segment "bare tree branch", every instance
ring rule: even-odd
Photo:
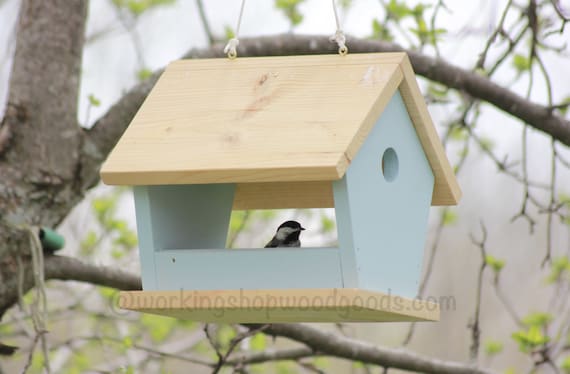
[[[105,266],[99,266],[91,264],[87,264],[74,258],[63,256],[54,256],[45,257],[45,271],[46,279],[71,280],[79,281],[123,290],[138,290],[142,289],[140,277],[131,274],[118,269]]]
[[[444,361],[423,356],[401,349],[393,349],[381,347],[329,332],[325,332],[311,326],[298,324],[271,324],[264,332],[270,335],[285,337],[304,344],[314,351],[322,355],[328,355],[380,366],[386,368],[394,368],[416,372],[440,374],[492,374],[492,371],[480,369],[475,366],[461,363]],[[247,326],[251,328],[252,324]]]
[[[46,279],[70,280],[78,281],[124,290],[139,290],[142,288],[140,279],[139,277],[114,268],[89,264],[70,257],[50,255],[45,257],[45,275]],[[17,302],[18,297],[17,276],[7,278],[0,288],[0,317],[9,308]],[[33,287],[33,280],[32,271],[29,263],[26,263],[25,269],[23,287],[23,292],[25,292]]]
[[[243,353],[235,356],[225,362],[225,365],[241,365],[258,364],[267,362],[289,360],[298,360],[304,358],[318,356],[320,356],[308,347],[300,347],[296,348],[286,349],[275,351],[267,351],[252,353]]]

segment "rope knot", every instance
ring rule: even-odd
[[[224,53],[231,59],[235,59],[237,56],[237,48],[239,44],[239,40],[236,38],[231,38],[226,45],[224,49]]]
[[[332,42],[336,42],[339,48],[338,51],[340,55],[345,55],[348,53],[348,49],[345,43],[346,43],[346,38],[344,33],[341,29],[337,29],[334,35],[333,35],[328,39]]]

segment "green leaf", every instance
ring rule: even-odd
[[[150,69],[146,68],[141,68],[137,73],[137,78],[139,81],[143,81],[151,77],[152,76],[152,72]]]
[[[125,254],[125,252],[116,248],[114,248],[111,250],[111,254],[112,258],[117,260],[123,258]]]
[[[328,215],[323,214],[321,217],[321,221],[322,229],[323,233],[329,233],[334,231],[336,226],[336,224],[334,220],[327,216]]]
[[[453,211],[449,209],[444,209],[442,212],[442,221],[444,226],[447,226],[455,224],[457,222],[458,218],[457,214]]]
[[[90,230],[86,235],[84,239],[80,242],[80,250],[81,254],[86,255],[88,255],[92,253],[96,246],[98,242],[99,238],[97,234],[94,231]]]
[[[256,333],[250,340],[250,345],[252,350],[255,351],[263,351],[265,350],[267,345],[266,342],[266,335],[262,333]]]
[[[291,361],[280,361],[275,364],[276,373],[279,374],[296,374],[298,373],[294,365]]]
[[[237,333],[236,329],[229,325],[219,325],[218,329],[217,330],[217,337],[219,344],[223,347],[227,347],[232,340],[236,337]]]
[[[168,317],[159,316],[148,314],[143,314],[141,317],[141,323],[147,328],[151,338],[155,342],[162,342],[170,335],[174,328],[176,324],[176,320],[172,318]]]
[[[545,326],[553,320],[553,316],[551,314],[543,312],[537,312],[527,315],[522,321],[524,325],[530,326],[543,327]]]
[[[379,39],[389,41],[393,41],[394,38],[389,29],[382,24],[379,20],[375,19],[372,22],[372,38],[375,39]]]
[[[235,32],[229,25],[225,25],[224,27],[224,31],[225,39],[231,39],[235,37]]]
[[[331,367],[331,364],[329,359],[325,357],[316,357],[312,362],[314,366],[324,372]]]
[[[450,129],[449,135],[452,140],[459,141],[463,141],[467,139],[468,137],[468,133],[467,129],[463,126],[456,126],[458,125],[454,126]]]
[[[396,0],[390,0],[386,7],[386,10],[388,14],[388,17],[398,21],[405,17],[412,15],[412,11],[402,0],[401,2]]]
[[[564,275],[570,274],[570,261],[568,257],[561,257],[553,259],[551,266],[551,271],[547,279],[548,283],[554,283],[560,281]]]
[[[540,326],[530,326],[526,331],[524,330],[518,331],[512,334],[512,338],[519,344],[519,351],[526,353],[533,349],[545,344],[549,342],[549,337],[542,334]]]
[[[123,338],[123,344],[126,349],[131,348],[133,345],[132,338],[129,336]]]
[[[498,259],[493,256],[489,254],[485,256],[485,260],[486,264],[492,268],[495,273],[499,273],[505,265],[505,261],[503,260]]]
[[[291,26],[295,26],[301,23],[303,19],[303,15],[299,12],[298,6],[306,0],[275,0],[275,4],[276,8],[283,11],[285,15],[289,20],[291,24]]]
[[[562,115],[566,115],[570,106],[570,96],[567,96],[562,100],[558,106],[559,106],[559,111]]]
[[[529,58],[523,55],[519,54],[515,54],[513,57],[513,65],[515,69],[516,69],[518,73],[521,73],[530,69],[530,62]]]
[[[489,356],[493,356],[498,354],[502,352],[503,350],[503,346],[502,342],[498,341],[488,340],[489,341],[485,342],[484,349],[486,355]]]
[[[101,105],[101,101],[92,94],[89,94],[88,97],[89,102],[91,106],[97,107]]]
[[[562,361],[560,365],[560,367],[566,374],[570,374],[570,356],[566,356]]]
[[[491,152],[494,147],[494,142],[489,138],[484,137],[480,138],[480,146],[484,151]]]

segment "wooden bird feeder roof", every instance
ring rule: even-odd
[[[435,177],[432,205],[456,205],[461,192],[420,92],[410,63],[405,53],[375,53],[365,54],[271,57],[183,60],[175,61],[167,67],[102,168],[101,175],[105,183],[115,185],[143,185],[329,181],[341,179],[369,132],[395,92],[399,89]]]

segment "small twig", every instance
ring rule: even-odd
[[[213,368],[212,374],[217,374],[221,369],[227,362],[229,357],[238,345],[241,342],[245,339],[265,330],[271,325],[268,324],[262,325],[258,327],[250,329],[239,334],[234,338],[230,341],[229,346],[225,353],[222,353],[218,343],[215,340],[210,334],[208,327],[208,323],[204,327],[204,331],[209,342],[212,347],[213,347],[218,358],[218,362],[216,364]]]
[[[205,12],[204,5],[202,0],[196,0],[196,4],[200,18],[201,21],[210,46],[212,46],[216,41],[216,39],[213,34],[211,30],[210,24]]]
[[[482,293],[482,286],[484,270],[487,266],[486,256],[487,257],[485,246],[487,239],[487,231],[482,221],[480,223],[482,234],[482,240],[476,240],[472,234],[471,236],[471,240],[473,244],[479,247],[482,259],[478,274],[476,295],[474,319],[470,325],[471,333],[470,360],[476,363],[480,345],[481,328],[480,330],[480,316]]]

